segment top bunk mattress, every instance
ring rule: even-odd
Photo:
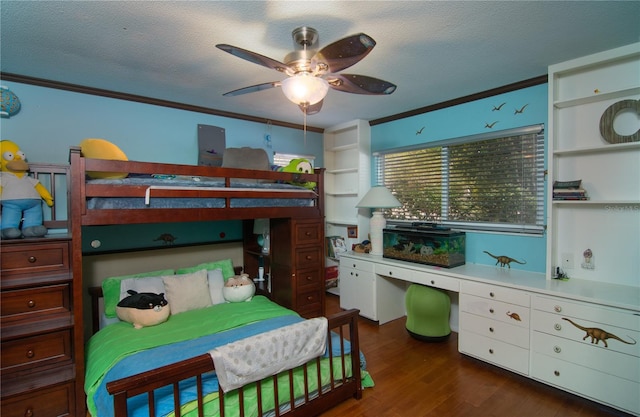
[[[308,207],[314,205],[314,200],[307,197],[310,191],[306,188],[290,184],[274,182],[248,182],[244,180],[231,180],[229,187],[225,186],[225,181],[216,178],[194,177],[166,175],[155,176],[132,176],[120,179],[93,179],[87,181],[87,185],[147,187],[144,195],[137,197],[92,197],[87,200],[87,209],[134,209],[157,208],[225,208],[278,207]],[[221,197],[154,197],[154,193],[160,190],[175,190],[178,195],[180,191],[211,191],[212,195],[217,191],[234,193],[227,206],[227,198]],[[250,193],[255,196],[257,192],[268,192],[273,193],[283,192],[283,198],[246,197]],[[300,193],[300,198],[292,197],[290,193]],[[290,197],[284,198],[285,191]]]

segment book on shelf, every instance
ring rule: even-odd
[[[582,188],[581,184],[581,180],[576,180],[572,181],[554,181],[553,186],[553,200],[587,200],[589,199],[587,195],[586,190]]]

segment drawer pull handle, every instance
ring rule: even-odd
[[[37,260],[38,259],[34,256],[29,256],[28,258],[28,262],[31,263],[35,263]]]
[[[489,349],[489,353],[492,354],[494,353],[493,349]]]
[[[26,356],[27,358],[31,359],[35,356],[35,352],[31,349],[29,349],[28,351],[27,349]]]
[[[33,417],[34,413],[32,408],[27,408],[24,413],[24,417]]]
[[[30,308],[34,308],[36,306],[36,302],[33,300],[29,300],[27,304],[28,307]]]
[[[554,329],[558,331],[560,331],[562,328],[561,324],[557,323],[554,325]]]
[[[389,271],[389,276],[392,276],[393,275],[392,271]]]
[[[306,233],[305,231],[305,236],[311,236],[311,232],[307,231]]]
[[[312,256],[308,255],[305,257],[307,260],[311,260],[312,258]]]
[[[352,267],[355,268],[356,266],[356,264],[353,264]]]
[[[312,301],[313,300],[313,296],[308,296],[307,299],[308,301]]]
[[[433,285],[436,283],[434,282],[436,281],[432,280],[429,282]]]
[[[554,375],[558,377],[559,375],[560,377],[560,372],[556,370],[554,371]]]
[[[491,292],[489,293],[490,297],[493,297],[491,298],[495,297],[495,294],[493,292]]]
[[[490,308],[489,311],[492,315],[494,313],[494,309],[492,308]]]
[[[306,279],[308,281],[312,281],[313,279],[313,277],[311,276],[307,276]]]
[[[560,313],[562,311],[562,307],[558,305],[554,306],[554,311],[558,313]]]
[[[492,334],[494,332],[494,328],[490,327],[489,330]]]
[[[555,345],[553,349],[555,353],[560,353],[561,351],[561,347],[557,346],[556,347]]]

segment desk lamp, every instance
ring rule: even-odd
[[[391,193],[385,186],[375,186],[370,189],[356,206],[358,208],[369,208],[374,209],[370,221],[370,231],[371,249],[370,254],[375,255],[383,255],[383,230],[386,226],[386,220],[381,209],[392,208],[401,206],[401,203]]]

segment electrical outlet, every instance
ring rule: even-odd
[[[574,267],[574,258],[573,254],[569,253],[562,253],[562,268],[565,269],[573,269]]]

